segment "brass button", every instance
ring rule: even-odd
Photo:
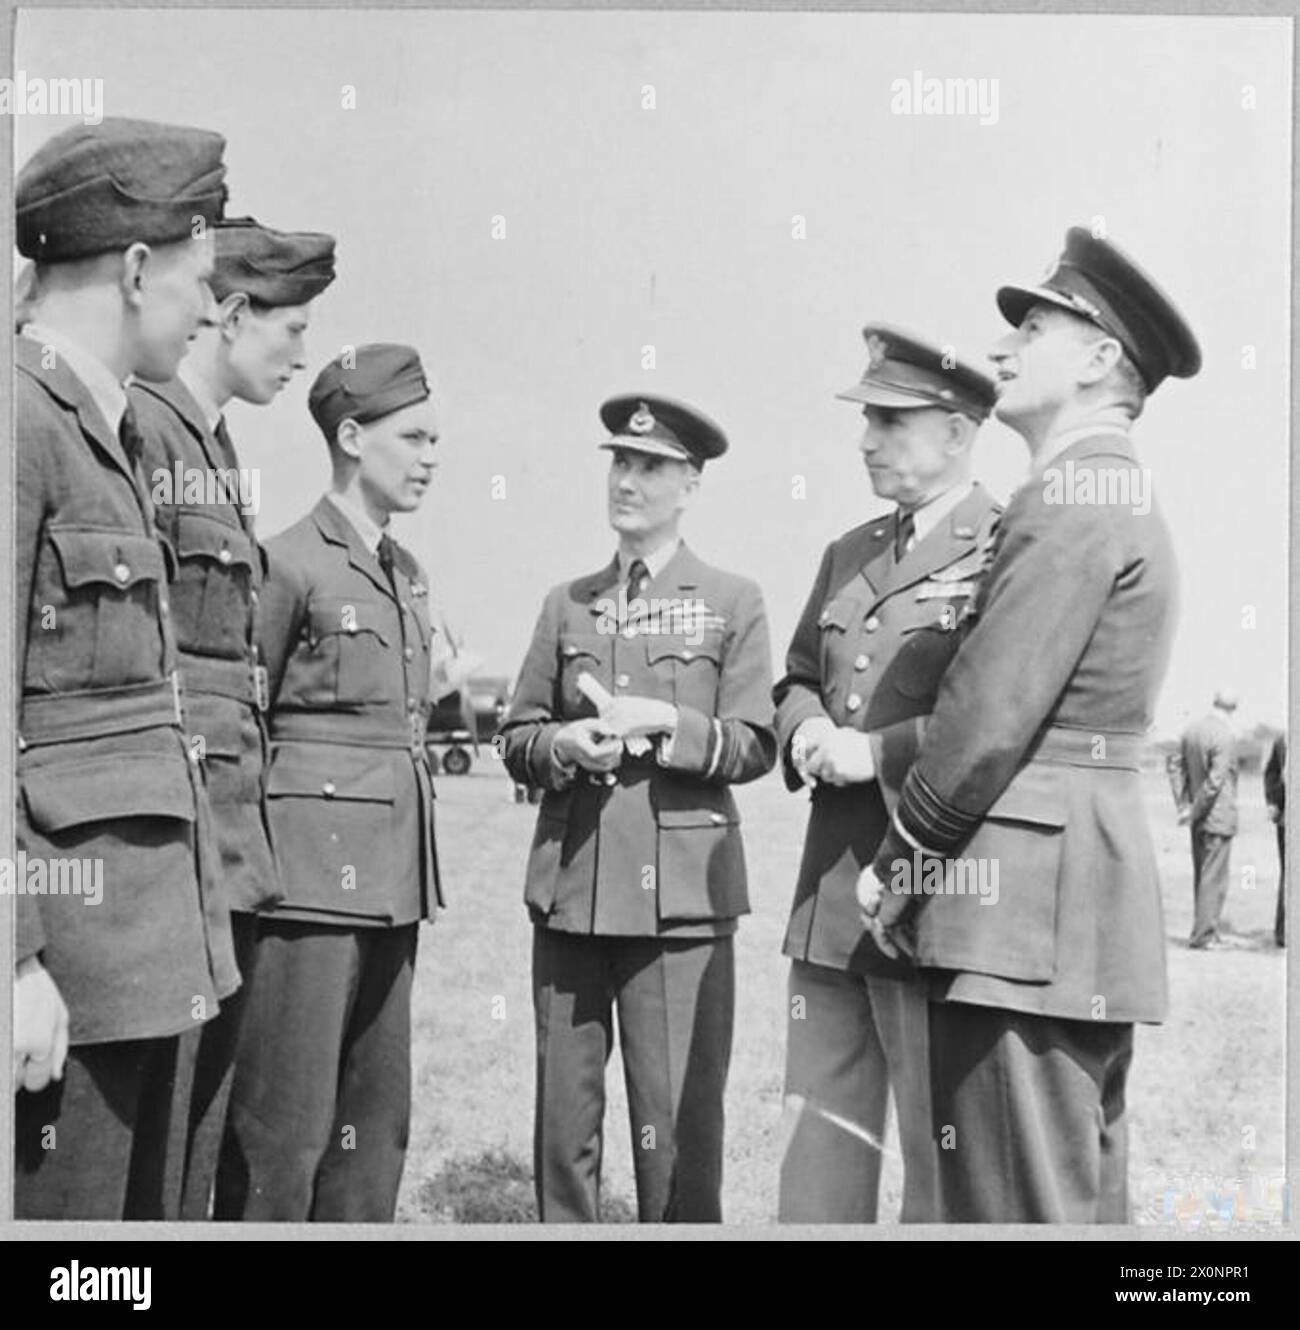
[[[403,651],[404,658],[408,661],[412,660],[414,656],[414,649],[408,645]]]
[[[335,796],[336,792],[336,787],[333,781],[326,781],[322,788],[323,795],[327,798],[331,798]]]
[[[851,712],[855,711],[861,706],[862,698],[856,693],[851,693],[846,700],[846,709]]]
[[[160,600],[159,604],[160,614],[167,615],[169,611],[169,601],[163,596]]]
[[[689,661],[693,658],[694,653],[688,648],[682,652],[682,658]]]
[[[257,606],[259,598],[258,593],[255,589],[249,591],[250,602],[253,606]]]
[[[715,811],[710,814],[710,821],[715,825],[723,825],[726,821],[725,815],[719,812]]]
[[[418,704],[415,698],[411,697],[408,697],[407,704],[408,711],[415,712],[418,708]]]
[[[854,661],[854,666],[855,670],[860,671],[867,669],[870,662],[868,657],[864,654],[860,654]]]
[[[620,673],[616,678],[615,682],[617,687],[627,687],[630,683],[630,676],[625,673]]]
[[[606,786],[614,786],[617,782],[617,776],[613,771],[604,773],[603,781]]]
[[[114,566],[114,577],[121,583],[126,583],[130,576],[130,567],[124,562],[120,562]]]
[[[224,565],[229,565],[232,561],[232,556],[229,548],[223,548],[218,555],[219,562]]]
[[[866,631],[873,632],[877,630],[879,626],[879,619],[874,615],[867,618],[864,625]]]

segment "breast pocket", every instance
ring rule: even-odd
[[[175,522],[175,542],[179,568],[172,598],[174,615],[181,644],[200,653],[235,659],[243,655],[247,646],[251,592],[257,558],[253,543],[241,529],[199,511],[180,511]]]
[[[578,680],[586,672],[608,690],[610,686],[610,655],[612,648],[611,635],[591,634],[564,634],[559,641],[559,672],[560,714],[569,719],[597,714],[596,706],[579,690]]]
[[[712,716],[716,707],[717,687],[722,659],[721,634],[710,633],[697,643],[684,636],[649,636],[645,639],[647,665],[652,676],[660,686],[660,696]]]
[[[397,669],[397,662],[389,654],[395,647],[390,607],[377,599],[357,597],[317,599],[310,606],[307,633],[315,664],[314,678],[305,700],[324,704],[361,705],[387,701],[395,686],[388,683],[390,675]]]
[[[82,527],[49,527],[48,536],[58,558],[67,605],[29,634],[29,647],[41,661],[37,667],[47,683],[59,690],[128,684],[157,678],[162,667],[163,653],[158,601],[165,570],[163,551],[157,540],[142,534]]]
[[[929,621],[902,630],[899,648],[888,670],[888,680],[898,692],[908,699],[932,701],[937,693],[940,682],[960,643],[961,637],[958,629],[962,612],[961,607],[950,602],[936,607]]]
[[[850,628],[860,622],[863,612],[861,605],[855,600],[845,597],[837,597],[827,602],[818,618],[820,661],[820,676],[823,681],[835,680],[846,668],[849,651]]]

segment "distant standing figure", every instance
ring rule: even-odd
[[[1284,732],[1274,739],[1264,771],[1264,789],[1269,818],[1275,823],[1280,867],[1275,920],[1275,940],[1278,947],[1285,946],[1285,823],[1287,738]]]
[[[1226,899],[1231,842],[1238,829],[1237,793],[1238,767],[1235,733],[1228,719],[1238,704],[1235,694],[1223,688],[1216,693],[1211,713],[1186,728],[1178,752],[1170,761],[1170,774],[1179,808],[1179,825],[1190,824],[1194,877],[1195,916],[1189,946],[1193,949],[1204,949],[1219,942],[1219,919]]]

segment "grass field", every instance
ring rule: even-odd
[[[1134,1217],[1141,1222],[1208,1223],[1207,1211],[1235,1205],[1234,1223],[1249,1209],[1276,1222],[1281,1213],[1284,1154],[1285,954],[1272,944],[1278,866],[1273,828],[1265,818],[1259,778],[1243,777],[1241,831],[1233,845],[1232,882],[1225,913],[1230,945],[1219,951],[1189,952],[1185,946],[1191,919],[1191,866],[1187,832],[1176,826],[1163,772],[1151,772],[1143,780],[1165,888],[1172,1015],[1162,1027],[1139,1027],[1129,1093],[1132,1150],[1130,1172]],[[470,776],[438,780],[439,852],[450,908],[422,934],[414,1003],[414,1106],[412,1136],[399,1206],[399,1220],[422,1222],[532,1222],[535,1218],[531,1179],[533,1043],[529,971],[530,929],[522,902],[523,869],[537,809],[513,803],[510,783],[486,748]],[[744,820],[753,915],[743,921],[737,941],[737,1021],[728,1091],[724,1215],[731,1224],[772,1224],[781,1147],[786,961],[779,955],[806,816],[805,804],[771,777],[736,791]],[[629,1127],[617,1052],[608,1073],[603,1203],[606,1222],[635,1218]],[[897,1218],[902,1167],[885,1159],[881,1219]],[[1246,868],[1254,868],[1255,886],[1244,886]]]

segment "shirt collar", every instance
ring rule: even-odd
[[[913,511],[915,542],[917,545],[932,531],[973,491],[974,484],[973,480],[966,480],[951,487]]]
[[[41,344],[50,346],[87,390],[114,435],[118,435],[128,404],[124,386],[99,359],[61,331],[36,322],[23,326],[22,335]]]
[[[178,377],[193,398],[208,427],[214,434],[222,418],[221,408],[216,405],[208,391],[188,367],[188,363],[183,361],[178,371]]]
[[[617,554],[618,567],[620,580],[627,581],[629,568],[635,557],[639,557],[646,567],[651,580],[657,578],[677,551],[681,543],[680,537],[674,535],[670,540],[645,556],[630,556],[620,549]]]
[[[376,554],[381,537],[385,534],[385,529],[377,525],[364,510],[344,496],[331,490],[324,496],[333,503],[354,529],[365,547],[372,554]]]

